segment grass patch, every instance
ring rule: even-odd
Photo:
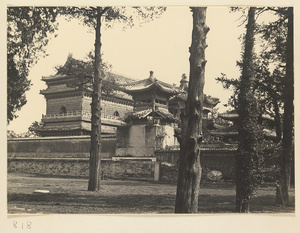
[[[8,214],[34,214],[38,213],[49,214],[65,213],[84,214],[170,214],[174,213],[175,200],[176,194],[176,184],[172,183],[164,183],[141,180],[102,180],[100,192],[91,192],[87,191],[88,180],[84,179],[55,177],[40,177],[32,175],[12,173],[8,175]],[[231,182],[206,182],[201,184],[198,213],[234,213],[235,209],[235,185]],[[295,213],[295,200],[294,189],[291,189],[290,196],[290,206],[287,207],[275,206],[275,185],[269,184],[259,188],[256,197],[253,198],[252,205],[252,212],[257,213]],[[33,193],[37,189],[49,190],[51,193]]]

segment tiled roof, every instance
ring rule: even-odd
[[[161,117],[166,118],[173,120],[175,120],[175,119],[172,114],[167,110],[169,109],[163,108],[159,108],[154,112],[156,113],[161,116]]]
[[[232,111],[224,113],[219,113],[219,117],[226,120],[230,120],[232,121],[237,119],[238,117],[238,112],[237,114],[235,110]],[[263,116],[262,114],[262,119],[265,120],[270,121],[274,121],[274,119],[273,118],[269,116],[264,114]]]
[[[107,76],[113,77],[115,79],[116,83],[120,84],[124,84],[129,83],[136,81],[136,80],[132,78],[126,77],[123,75],[110,72],[107,72]],[[43,75],[42,80],[45,81],[52,81],[67,78],[73,78],[68,75],[62,74],[54,74],[56,75],[44,76]]]
[[[218,115],[221,119],[230,120],[234,120],[238,118],[238,114],[234,111],[230,111],[232,112],[223,113],[219,113]]]
[[[65,85],[57,85],[54,87],[49,88],[40,91],[40,94],[53,94],[60,93],[64,92],[64,93],[68,92],[72,92],[78,89],[78,87],[73,87]],[[65,82],[67,85],[68,79],[73,79],[69,76],[60,74],[44,77],[42,77],[42,80],[46,82],[51,81],[66,80]],[[120,84],[124,84],[135,81],[135,80],[121,75],[108,72],[108,75],[110,75],[115,79],[116,83]],[[122,91],[116,90],[110,95],[117,98],[125,99],[131,101],[133,101],[131,96],[126,93]],[[85,90],[89,92],[92,92],[92,87],[90,86],[86,86],[81,90]]]
[[[121,85],[130,83],[136,81],[136,80],[132,78],[126,77],[123,75],[115,73],[109,72],[108,71],[108,75],[109,75],[115,79],[113,80],[117,81],[115,82]]]
[[[122,86],[123,91],[129,94],[134,94],[132,93],[140,92],[151,89],[151,88],[156,87],[157,87],[162,91],[169,94],[174,95],[179,93],[182,92],[177,86],[173,85],[160,81],[153,77],[152,73],[151,76],[148,78],[143,80],[139,80],[139,81],[129,83]]]
[[[177,94],[177,95],[170,98],[170,103],[177,100],[177,99],[182,100],[186,102],[187,100],[187,93],[185,92],[184,92]]]
[[[148,109],[139,111],[133,112],[126,118],[131,118],[129,119],[133,118],[140,119],[147,117],[151,112],[152,114],[152,109],[150,108]]]
[[[213,105],[214,108],[220,101],[219,100],[219,98],[212,97],[208,95],[204,95],[204,103],[205,103],[209,105]],[[175,102],[177,99],[182,100],[186,102],[187,100],[187,93],[185,92],[184,92],[177,94],[177,95],[170,98],[170,103],[173,102]],[[204,107],[204,109],[210,109],[205,107]]]
[[[205,95],[204,97],[204,101],[208,104],[215,106],[220,102],[219,99],[220,98],[212,97],[209,95]]]
[[[56,74],[54,75],[46,76],[42,76],[42,80],[45,81],[49,81],[61,79],[66,78],[68,78],[68,76],[63,74]]]
[[[201,146],[201,151],[236,151],[238,148],[238,144],[226,144],[221,142],[219,143],[202,143]]]
[[[236,136],[238,135],[238,131],[236,130],[228,131],[230,130],[213,130],[209,131],[211,135],[222,136]],[[276,133],[275,130],[269,129],[265,129],[267,128],[263,129],[263,135],[267,138],[274,138],[276,137]]]
[[[224,131],[212,130],[208,132],[212,135],[225,136],[233,136],[238,135],[238,132],[236,131]]]
[[[137,111],[130,114],[125,120],[126,121],[137,119],[143,119],[147,117],[148,116],[153,116],[155,113],[163,119],[167,119],[173,122],[175,122],[175,118],[173,116],[167,109],[163,108],[158,108],[158,109],[153,111],[151,108],[148,109],[140,111]]]
[[[73,125],[69,126],[43,126],[43,127],[38,130],[40,131],[57,131],[72,130],[76,130],[81,129],[81,125]]]

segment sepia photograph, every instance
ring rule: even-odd
[[[6,35],[6,80],[6,113],[4,121],[6,134],[5,179],[5,211],[12,231],[37,229],[37,225],[50,224],[44,217],[38,224],[34,217],[42,216],[62,218],[69,215],[72,222],[86,217],[107,216],[126,217],[125,222],[136,222],[140,216],[150,216],[160,220],[167,216],[185,217],[214,216],[218,219],[230,216],[254,216],[263,219],[267,216],[279,217],[278,222],[288,221],[293,227],[296,212],[295,117],[294,73],[295,65],[295,9],[294,5],[166,5],[99,5],[94,4],[69,6],[5,4],[6,19],[3,30]],[[278,232],[270,220],[270,228],[265,230],[256,226],[234,232]],[[109,228],[108,232],[122,232],[120,225]],[[223,228],[216,223],[214,232],[220,232]],[[73,232],[82,232],[84,228],[74,228]],[[167,226],[158,224],[159,232]],[[143,232],[153,232],[154,225]],[[145,218],[145,224],[151,224],[150,218]],[[50,232],[63,232],[56,228]],[[291,228],[290,232],[297,232],[297,228]],[[191,232],[197,231],[191,224]],[[138,232],[145,228],[140,225]]]

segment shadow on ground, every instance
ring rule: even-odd
[[[149,181],[123,180],[103,180],[100,192],[92,192],[86,191],[87,187],[87,180],[83,179],[67,178],[56,178],[36,177],[25,174],[9,174],[8,179],[8,193],[7,197],[9,214],[54,214],[58,213],[91,214],[155,214],[170,214],[174,213],[175,200],[176,194],[176,184],[171,184]],[[201,184],[199,199],[199,213],[235,213],[235,187],[233,183],[229,182],[212,182]],[[275,188],[273,184],[260,187],[257,196],[253,199],[251,212],[258,213],[295,213],[295,191],[291,188],[290,202],[290,206],[286,207],[282,207],[274,205],[275,199]],[[33,191],[37,189],[47,189],[51,193],[37,193]]]
[[[174,208],[175,196],[167,195],[159,195],[155,196],[151,195],[121,195],[108,197],[97,193],[97,195],[51,194],[8,194],[8,203],[12,203],[17,206],[25,204],[25,209],[29,210],[34,209],[38,212],[44,213],[45,209],[50,211],[46,213],[120,213],[174,213]]]
[[[8,203],[11,203],[17,206],[24,206],[24,211],[30,213],[79,213],[83,214],[88,213],[107,213],[111,214],[118,213],[174,213],[175,195],[122,195],[107,197],[108,196],[94,195],[46,194],[8,194]],[[235,209],[235,196],[213,195],[199,195],[199,213],[234,213]],[[263,213],[294,212],[294,205],[284,208],[274,205],[274,197],[270,195],[253,198],[252,206],[252,212]],[[12,213],[16,211],[11,208]]]

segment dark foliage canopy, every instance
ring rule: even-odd
[[[7,119],[8,123],[12,120],[17,117],[16,112],[27,102],[25,92],[29,90],[31,85],[30,80],[27,79],[30,67],[37,62],[38,59],[41,55],[45,55],[45,47],[48,43],[51,34],[53,34],[57,28],[56,18],[59,12],[58,8],[44,7],[8,7],[7,10]]]
[[[88,88],[92,88],[92,84],[94,73],[94,57],[91,51],[87,57],[86,61],[73,58],[71,53],[68,57],[64,65],[54,67],[57,71],[57,75],[66,75],[73,78],[73,82],[67,84],[72,87],[83,88],[83,87]],[[110,72],[111,66],[106,63],[102,62],[101,65],[103,71],[105,75],[102,81],[102,91],[109,94],[119,89],[114,77]]]
[[[259,102],[262,113],[270,116],[276,118],[282,118],[283,106],[283,90],[286,71],[286,55],[287,33],[287,8],[259,8],[256,12],[258,18],[260,14],[267,12],[274,15],[274,20],[270,22],[266,23],[257,24],[255,30],[256,36],[261,44],[261,48],[258,55],[254,57],[254,65],[255,76],[253,88],[257,99]],[[232,89],[234,92],[229,101],[229,105],[235,108],[237,107],[237,99],[240,89],[240,78],[228,77],[222,73],[220,77],[216,78],[223,86],[226,89]],[[238,61],[237,65],[242,68],[243,61]]]

